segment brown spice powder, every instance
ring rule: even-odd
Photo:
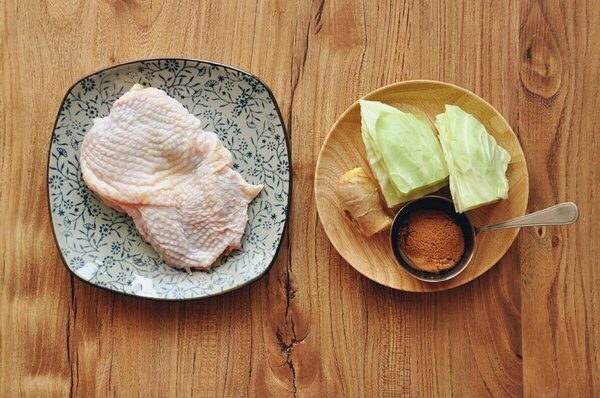
[[[408,215],[406,224],[402,228],[400,234],[400,247],[404,254],[411,262],[414,267],[424,271],[438,273],[443,270],[451,268],[460,260],[464,252],[465,245],[464,238],[461,228],[455,223],[449,215],[439,210],[425,209],[415,211]]]

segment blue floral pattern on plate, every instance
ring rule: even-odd
[[[48,166],[48,190],[51,219],[56,240],[66,266],[77,277],[94,285],[118,292],[143,297],[172,300],[207,297],[229,291],[255,280],[266,272],[277,254],[287,220],[291,182],[289,148],[278,106],[268,88],[254,76],[231,67],[203,61],[184,59],[156,59],[138,61],[115,66],[95,73],[77,82],[68,92],[59,111],[51,143]],[[91,128],[94,118],[107,116],[115,100],[137,83],[162,89],[181,102],[190,112],[199,117],[205,129],[216,132],[234,157],[234,166],[249,183],[264,185],[264,189],[249,207],[249,221],[240,249],[221,259],[211,271],[187,273],[167,266],[147,242],[143,241],[129,217],[108,207],[89,190],[82,180],[79,164],[79,147],[86,132]]]

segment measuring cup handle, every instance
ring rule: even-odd
[[[564,225],[571,224],[577,221],[579,214],[577,204],[570,202],[566,202],[551,207],[504,222],[488,226],[479,227],[475,228],[478,232],[482,232],[507,228],[515,228],[533,226],[558,225]]]

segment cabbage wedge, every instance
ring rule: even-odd
[[[432,128],[422,119],[412,114],[403,112],[395,108],[379,102],[361,100],[361,132],[370,166],[379,183],[383,195],[388,207],[392,207],[410,200],[418,198],[435,191],[446,185],[449,173],[444,158],[441,146]]]
[[[508,197],[508,181],[505,174],[511,157],[507,151],[497,144],[495,139],[488,133],[482,123],[459,107],[452,105],[446,105],[445,112],[436,116],[436,126],[439,132],[439,137],[450,174],[449,181],[450,188],[456,211],[461,213]]]

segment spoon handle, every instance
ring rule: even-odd
[[[569,202],[565,202],[539,211],[497,224],[486,226],[476,228],[477,232],[481,232],[507,228],[515,228],[532,226],[555,225],[562,225],[571,224],[578,220],[579,213],[576,204]]]

